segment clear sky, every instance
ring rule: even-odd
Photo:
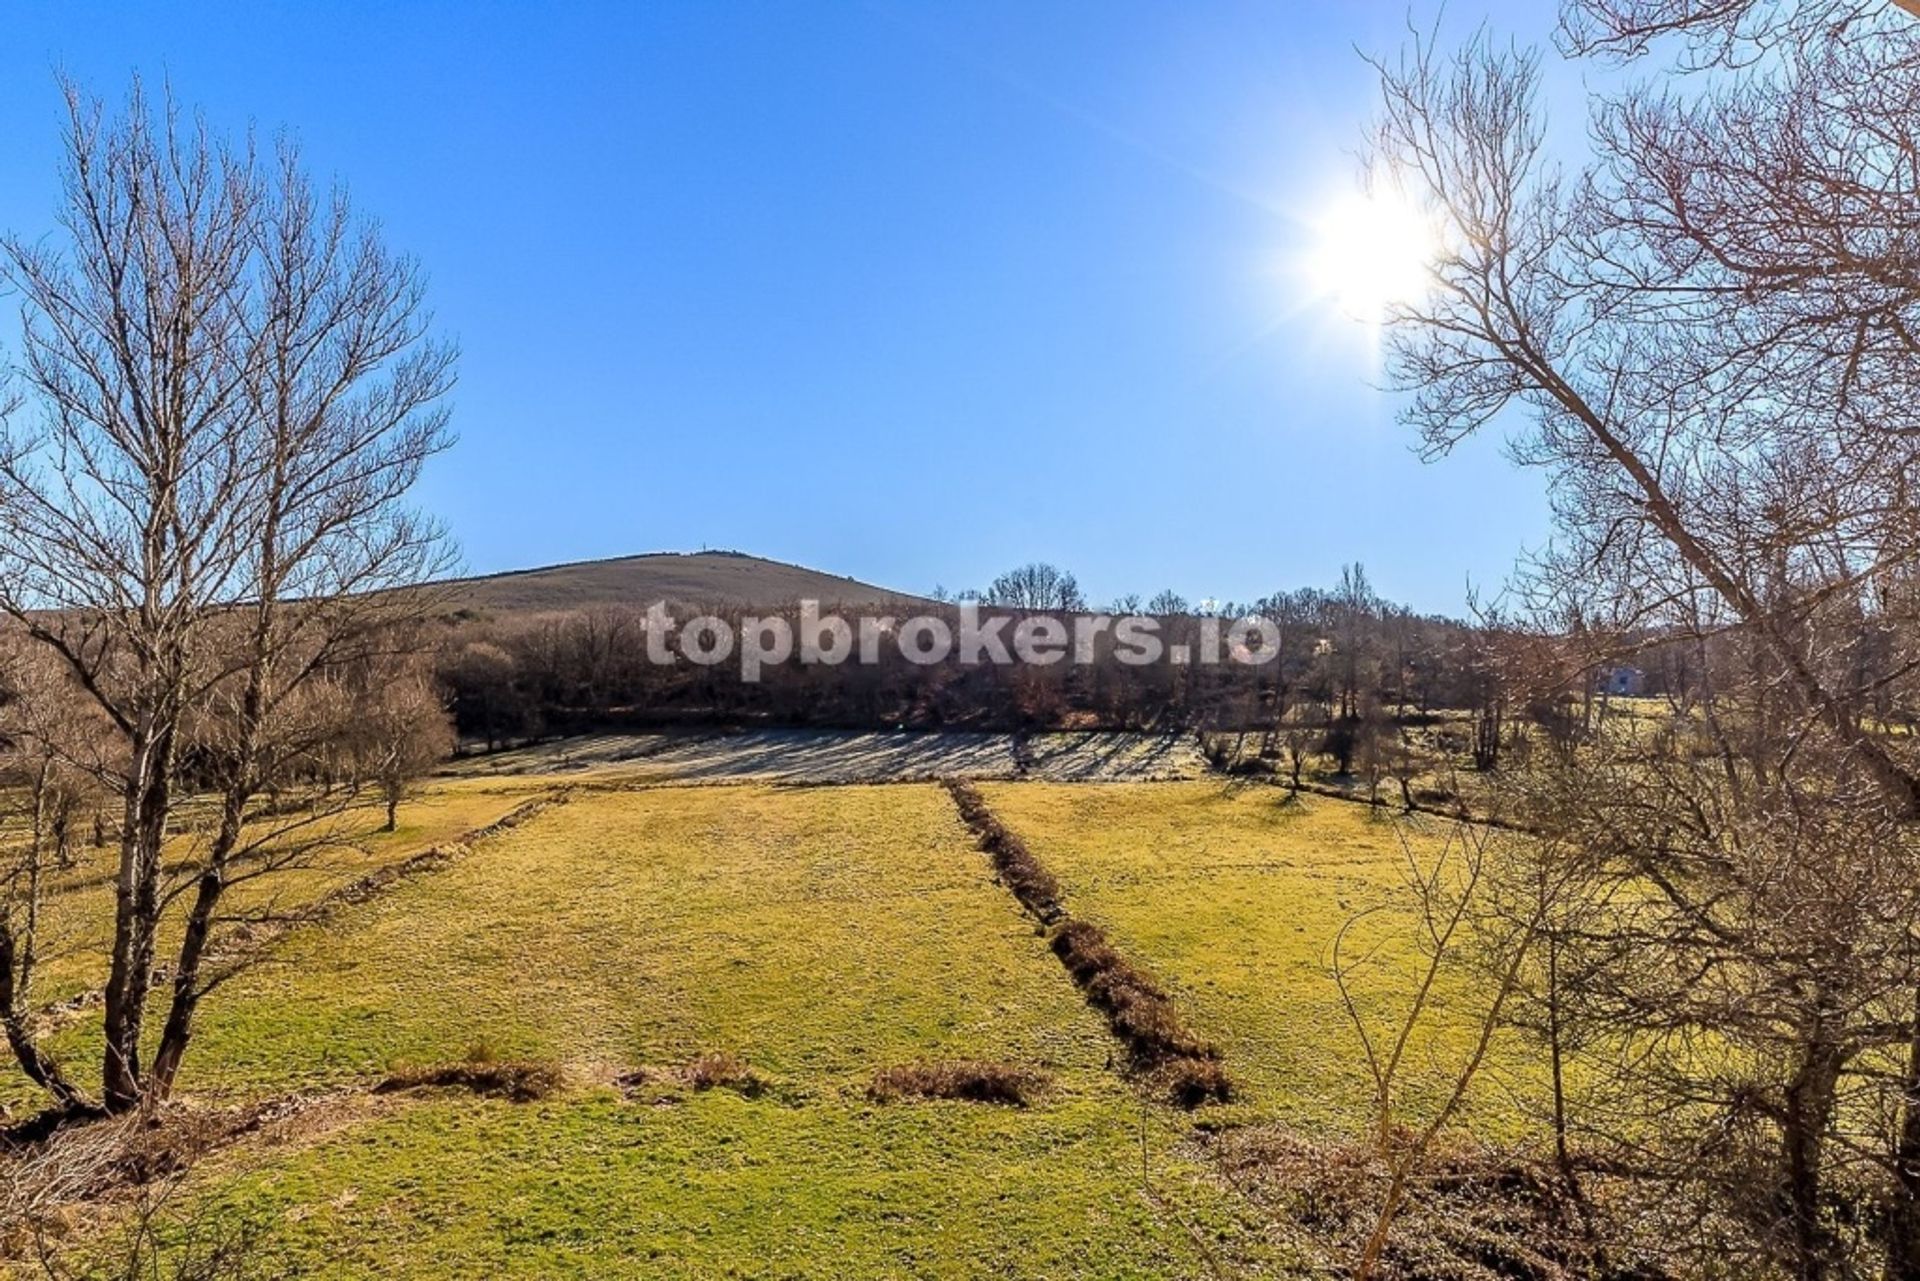
[[[1355,49],[1392,50],[1406,27],[1404,2],[1372,3],[618,3],[73,3],[13,4],[0,19],[0,225],[31,234],[52,229],[60,67],[113,98],[137,69],[227,128],[292,129],[321,175],[338,175],[430,273],[437,321],[464,349],[454,415],[461,441],[423,483],[423,504],[450,523],[473,573],[653,550],[735,548],[917,591],[982,585],[1001,569],[1037,557],[1071,568],[1096,602],[1129,590],[1244,599],[1281,587],[1331,583],[1342,561],[1363,560],[1382,592],[1427,610],[1460,611],[1469,579],[1489,588],[1548,533],[1542,475],[1513,468],[1490,440],[1436,465],[1421,464],[1378,390],[1369,331],[1309,294],[1299,267],[1317,219],[1349,186],[1372,83]],[[1502,0],[1488,16],[1502,29],[1538,36],[1547,6]]]

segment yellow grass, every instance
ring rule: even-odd
[[[1172,985],[1196,1028],[1225,1048],[1227,1067],[1245,1084],[1256,1113],[1322,1131],[1351,1132],[1366,1126],[1373,1091],[1363,1055],[1329,970],[1332,944],[1343,923],[1368,908],[1384,908],[1357,935],[1361,944],[1383,943],[1376,962],[1357,976],[1353,988],[1369,1025],[1387,1031],[1407,1005],[1422,956],[1412,945],[1412,920],[1401,910],[1405,839],[1423,860],[1438,853],[1448,828],[1440,819],[1390,816],[1360,804],[1314,796],[1286,806],[1284,789],[1265,785],[1230,787],[1216,781],[1133,785],[996,784],[982,787],[990,804],[1064,883],[1068,909],[1104,927],[1120,949]],[[1427,1032],[1417,1039],[1407,1078],[1415,1106],[1431,1106],[1471,1047],[1485,995],[1446,983]],[[1498,1130],[1518,1124],[1520,1108],[1505,1095],[1481,1094],[1477,1126]]]
[[[1142,1193],[1139,1096],[1110,1066],[1115,1044],[990,869],[936,785],[794,789],[747,786],[582,792],[529,823],[281,945],[271,966],[251,972],[210,1003],[187,1069],[192,1091],[234,1097],[371,1084],[397,1062],[436,1063],[480,1053],[558,1062],[570,1083],[559,1095],[530,1105],[431,1093],[355,1105],[362,1119],[304,1144],[233,1152],[198,1173],[193,1200],[262,1224],[268,1248],[326,1276],[405,1276],[1188,1277],[1207,1271],[1198,1245],[1244,1261],[1273,1259],[1166,1115],[1149,1124],[1150,1198]],[[1051,1081],[1031,1108],[926,1101],[875,1103],[865,1093],[876,1069],[916,1060],[993,1059],[1044,1073]],[[759,1098],[670,1086],[622,1093],[611,1083],[634,1068],[662,1071],[708,1051],[735,1055],[770,1084]]]

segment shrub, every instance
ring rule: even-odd
[[[749,1098],[758,1097],[770,1088],[770,1083],[732,1053],[722,1051],[702,1053],[680,1065],[670,1068],[642,1067],[616,1077],[613,1083],[630,1098],[644,1097],[656,1102],[673,1101],[679,1088],[700,1092],[720,1088],[731,1089]]]
[[[1187,1026],[1172,998],[1158,982],[1122,957],[1096,925],[1072,920],[1055,931],[1050,945],[1092,1004],[1106,1013],[1112,1031],[1126,1044],[1136,1067],[1163,1081],[1159,1086],[1173,1101],[1186,1108],[1230,1097],[1231,1083],[1220,1063],[1218,1049]]]
[[[1218,1059],[1185,1056],[1171,1059],[1152,1076],[1156,1088],[1169,1102],[1181,1108],[1192,1109],[1210,1102],[1228,1102],[1232,1097],[1234,1085]]]
[[[1059,917],[1061,890],[1057,881],[1020,838],[1001,823],[974,786],[957,780],[949,780],[946,785],[963,819],[975,834],[982,848],[989,856],[999,874],[1021,903],[1044,921],[1051,922]]]
[[[732,1089],[747,1097],[757,1097],[765,1091],[767,1082],[734,1055],[723,1051],[704,1053],[689,1061],[680,1070],[681,1079],[696,1092],[717,1088]]]
[[[1048,944],[1092,1004],[1106,1014],[1111,1029],[1126,1045],[1135,1070],[1153,1077],[1156,1089],[1184,1108],[1229,1098],[1232,1088],[1215,1048],[1187,1026],[1168,992],[1153,978],[1127,961],[1108,941],[1102,930],[1088,922],[1067,919],[1054,930]],[[1059,884],[1018,837],[1002,824],[973,786],[955,779],[946,783],[960,813],[1021,903],[1049,924],[1064,917]],[[916,1064],[886,1072],[927,1075],[926,1086],[966,1089],[968,1083],[948,1080],[939,1070],[971,1065]],[[924,1093],[903,1076],[901,1083],[877,1076],[869,1092],[878,1099],[886,1089],[899,1094]],[[935,1093],[931,1097],[970,1097],[974,1095]]]
[[[1025,1106],[1048,1084],[1048,1078],[1041,1072],[1011,1064],[986,1061],[922,1061],[879,1069],[868,1087],[869,1098],[885,1103],[904,1098],[948,1099]]]

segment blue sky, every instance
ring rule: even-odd
[[[509,4],[462,3],[10,5],[0,49],[0,225],[33,235],[53,227],[59,67],[113,97],[137,68],[226,128],[292,129],[319,173],[338,176],[430,274],[438,322],[464,349],[454,415],[461,440],[423,482],[422,503],[449,523],[473,572],[652,550],[734,547],[912,590],[980,586],[1001,569],[1037,557],[1071,568],[1096,601],[1130,590],[1245,599],[1281,587],[1331,583],[1341,562],[1362,559],[1383,592],[1427,610],[1460,611],[1469,579],[1490,587],[1548,533],[1543,476],[1513,468],[1490,439],[1432,466],[1418,462],[1376,378],[1368,331],[1305,293],[1298,269],[1318,215],[1348,189],[1372,85],[1354,47],[1391,50],[1408,15],[1401,3]],[[1489,15],[1500,28],[1537,37],[1546,6],[1503,2]]]

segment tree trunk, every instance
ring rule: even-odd
[[[164,719],[156,729],[151,719],[136,727],[125,799],[125,819],[115,891],[115,929],[104,1011],[103,1104],[110,1113],[124,1113],[139,1105],[144,1092],[140,1044],[152,975],[159,907],[158,882],[169,805],[174,733]]]
[[[1836,1047],[1817,1044],[1810,1047],[1796,1076],[1787,1088],[1782,1130],[1786,1184],[1782,1192],[1793,1254],[1791,1271],[1798,1281],[1827,1281],[1834,1258],[1834,1241],[1820,1214],[1823,1184],[1822,1157],[1827,1131],[1831,1123],[1842,1060]]]
[[[1558,935],[1551,931],[1546,934],[1547,952],[1547,1025],[1549,1045],[1552,1100],[1552,1117],[1556,1162],[1563,1181],[1571,1187],[1576,1185],[1568,1143],[1568,1136],[1560,991],[1558,968]]]
[[[160,1100],[170,1096],[192,1032],[192,1023],[201,991],[199,974],[210,937],[215,909],[225,886],[221,860],[213,862],[200,876],[193,906],[189,913],[173,982],[173,991],[165,1024],[151,1069],[151,1091]]]
[[[241,707],[239,739],[223,796],[220,822],[198,882],[194,902],[189,912],[174,973],[172,998],[152,1070],[154,1094],[163,1099],[170,1095],[192,1033],[193,1019],[205,988],[199,979],[218,905],[226,886],[229,861],[242,838],[247,808],[257,789],[256,767],[258,744],[266,703],[267,684],[270,678],[269,616],[263,612],[255,628],[253,658]],[[262,560],[271,566],[270,554]]]
[[[1900,1131],[1896,1148],[1892,1202],[1888,1209],[1888,1233],[1885,1281],[1920,1281],[1920,990],[1916,991],[1911,1043],[1905,1073]]]

